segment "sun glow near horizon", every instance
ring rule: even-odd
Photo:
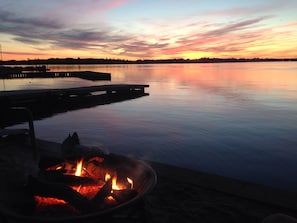
[[[297,1],[292,0],[256,1],[252,0],[247,3],[228,1],[215,1],[211,3],[193,1],[187,2],[165,0],[161,1],[105,0],[95,1],[89,0],[73,3],[68,0],[47,2],[43,1],[31,0],[21,3],[22,11],[19,4],[8,0],[3,0],[0,4],[0,26],[2,53],[3,60],[13,60],[59,58],[107,58],[135,60],[140,59],[165,59],[172,58],[195,59],[204,57],[273,58],[297,58],[297,16],[293,9],[297,7]]]

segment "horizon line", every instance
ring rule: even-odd
[[[214,57],[204,57],[193,59],[178,58],[156,59],[137,59],[133,60],[129,59],[109,58],[79,58],[81,57],[74,58],[70,57],[67,57],[63,58],[53,58],[41,59],[37,59],[15,60],[17,59],[4,60],[0,59],[1,64],[8,63],[17,63],[44,62],[55,62],[53,61],[60,62],[74,62],[72,61],[79,62],[99,63],[106,62],[114,62],[131,63],[152,62],[150,63],[159,62],[167,63],[176,62],[243,62],[270,61],[297,61],[297,58],[267,58],[269,57],[263,58],[258,57],[250,58],[246,58],[242,57],[240,58],[230,57],[226,58]]]

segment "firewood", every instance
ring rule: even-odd
[[[44,197],[48,197],[61,199],[65,201],[82,213],[88,213],[94,210],[98,210],[98,206],[95,205],[86,198],[71,188],[64,184],[60,183],[54,183],[43,181],[34,177],[29,177],[28,184],[28,189],[31,191],[32,195],[36,195]]]
[[[112,183],[111,179],[109,180],[105,183],[105,184],[98,192],[92,200],[92,203],[97,204],[102,204],[105,198],[109,195],[110,195],[112,188]]]
[[[123,189],[121,190],[114,190],[112,193],[112,197],[113,197],[120,203],[127,201],[131,199],[137,195],[137,191],[133,189]]]
[[[55,183],[63,183],[67,185],[75,186],[84,185],[92,185],[97,184],[97,181],[95,179],[88,177],[77,176],[64,174],[65,172],[66,171],[57,170],[53,170],[55,171],[49,170],[51,171],[43,171],[40,175],[41,178],[47,181]]]

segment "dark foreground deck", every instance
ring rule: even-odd
[[[156,223],[179,222],[238,223],[252,223],[268,222],[262,220],[276,213],[282,213],[297,218],[296,209],[297,193],[292,191],[287,191],[225,177],[200,171],[196,171],[154,162],[149,162],[150,166],[156,171],[158,178],[155,188],[145,196],[144,203],[144,211],[140,217],[129,209],[130,218],[125,218],[124,212],[116,215],[112,218],[100,218],[100,222],[152,222]],[[21,195],[24,190],[15,190],[21,186],[14,186],[18,183],[23,183],[23,181],[15,179],[23,179],[33,172],[35,166],[37,170],[54,164],[57,159],[60,163],[62,155],[61,143],[47,141],[36,138],[36,146],[40,158],[37,162],[32,155],[32,147],[30,147],[29,141],[22,138],[11,138],[7,137],[0,140],[1,157],[0,161],[1,175],[2,179],[0,191],[1,205],[0,212],[1,222],[24,222],[21,220],[16,220],[11,217],[13,212],[7,212],[4,205],[11,204],[12,198],[17,199],[19,206],[10,206],[18,210],[22,210],[16,208],[27,204]],[[280,218],[281,219],[269,222],[296,222]],[[43,222],[55,222],[49,220]],[[88,148],[86,144],[83,148]]]

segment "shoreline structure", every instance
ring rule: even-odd
[[[8,61],[1,60],[0,66],[3,65],[69,65],[82,64],[80,65],[87,64],[159,64],[182,63],[216,63],[251,62],[292,62],[297,61],[297,58],[209,58],[205,58],[193,59],[184,59],[180,58],[168,59],[146,59],[130,60],[120,59],[84,58],[76,58],[78,59],[70,58],[59,58],[39,59],[17,60],[6,60]]]

